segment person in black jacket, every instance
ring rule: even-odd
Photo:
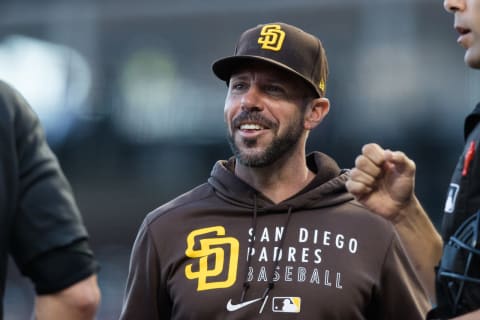
[[[7,259],[9,255],[13,258],[21,273],[31,280],[36,292],[34,311],[35,319],[94,319],[100,300],[100,293],[96,276],[98,265],[88,244],[88,236],[69,184],[54,154],[46,142],[43,130],[37,116],[23,97],[15,89],[0,80],[0,273],[0,296],[3,301],[7,268]],[[0,303],[0,319],[3,319],[3,304]]]
[[[465,119],[465,145],[454,172],[447,193],[441,230],[444,246],[443,253],[436,269],[436,277],[431,279],[431,284],[435,283],[436,291],[436,307],[429,312],[428,319],[444,319],[449,318],[461,320],[480,319],[480,149],[480,104],[478,104],[472,113]],[[401,152],[386,150],[375,144],[368,144],[362,148],[362,154],[355,160],[356,167],[352,169],[350,179],[347,183],[347,188],[361,202],[372,210],[396,222],[409,220],[413,216],[425,214],[414,193],[415,163]],[[480,70],[480,0],[444,0],[444,8],[454,15],[454,26],[459,35],[457,42],[466,49],[464,60],[469,67]],[[416,248],[427,255],[431,254],[415,236],[425,230],[425,225],[411,224],[405,231],[402,239],[408,248]]]

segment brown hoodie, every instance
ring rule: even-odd
[[[421,320],[430,306],[422,288],[391,224],[357,204],[344,188],[347,172],[341,170],[333,160],[324,154],[316,152],[309,155],[307,161],[311,170],[318,174],[313,182],[298,194],[276,205],[233,174],[234,161],[217,161],[207,182],[151,212],[144,221],[134,244],[121,319],[250,319],[320,319],[325,320],[346,319]]]

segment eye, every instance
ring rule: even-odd
[[[243,81],[237,80],[235,80],[230,82],[230,90],[233,91],[240,91],[245,89],[246,87],[247,89],[247,83]]]
[[[285,94],[285,89],[281,86],[273,84],[268,84],[270,85],[266,85],[264,89],[265,89],[265,91],[271,94],[279,95],[280,94]]]

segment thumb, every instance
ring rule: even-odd
[[[398,151],[385,150],[385,158],[388,165],[391,169],[394,169],[400,172],[402,172],[412,174],[415,172],[416,167],[414,161],[409,158],[404,152]]]

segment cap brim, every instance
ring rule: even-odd
[[[273,65],[291,73],[297,76],[306,81],[307,85],[311,86],[318,95],[321,96],[321,94],[316,87],[307,79],[301,74],[286,65],[272,59],[266,58],[261,56],[249,55],[242,55],[240,56],[232,56],[220,59],[216,61],[212,64],[212,69],[215,75],[220,79],[228,82],[230,78],[232,73],[240,66],[246,63],[246,62],[257,61],[265,62]]]

